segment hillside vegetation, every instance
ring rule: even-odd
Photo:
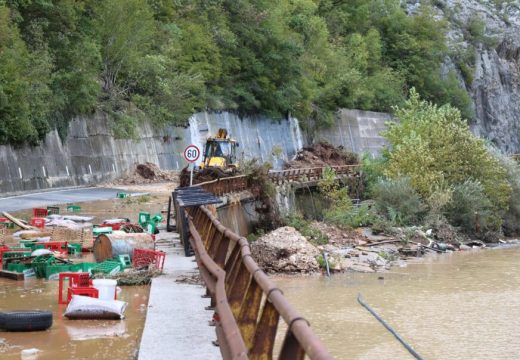
[[[68,121],[75,115],[88,114],[98,110],[109,113],[116,136],[133,137],[134,125],[141,118],[148,118],[155,124],[183,124],[194,111],[207,109],[236,111],[241,114],[264,114],[276,119],[292,114],[299,118],[303,126],[311,128],[331,124],[334,112],[340,107],[388,111],[395,105],[402,105],[409,88],[415,87],[424,99],[440,104],[450,103],[460,109],[465,117],[469,116],[469,98],[452,73],[441,79],[440,65],[448,53],[445,37],[446,23],[433,17],[429,6],[423,6],[415,16],[407,16],[397,0],[296,0],[290,1],[258,0],[0,0],[0,143],[38,143],[51,128],[57,127],[64,136]]]

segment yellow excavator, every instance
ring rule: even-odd
[[[226,129],[220,128],[215,136],[208,137],[205,144],[204,149],[202,162],[199,167],[200,169],[211,168],[218,168],[227,172],[234,172],[237,170],[238,166],[236,150],[239,145],[237,141],[229,137]]]

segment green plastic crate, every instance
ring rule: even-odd
[[[36,242],[35,240],[20,240],[20,247],[31,249],[32,249]]]
[[[146,225],[150,220],[150,213],[146,212],[140,212],[139,215],[138,221],[141,226],[145,227]]]
[[[121,269],[121,265],[118,261],[108,260],[104,261],[104,262],[96,264],[91,270],[92,274],[98,273],[113,274],[118,273]]]
[[[81,209],[82,208],[78,205],[71,205],[67,206],[67,211],[72,212],[79,212]]]
[[[151,218],[151,221],[155,222],[153,223],[159,223],[161,222],[163,218],[161,214],[157,214],[155,215]]]
[[[152,235],[156,233],[157,226],[158,225],[153,222],[150,222],[146,224],[146,232],[147,232]]]
[[[81,250],[82,250],[81,244],[74,244],[76,243],[70,244],[69,242],[68,247],[68,254],[72,255],[76,255],[81,254]]]
[[[111,234],[113,231],[112,227],[96,227],[94,228],[93,229],[93,234],[94,236],[98,236],[101,234]]]
[[[122,267],[123,270],[132,266],[130,255],[124,254],[126,255],[119,255],[115,260],[119,261]]]
[[[28,250],[29,251],[7,251],[3,253],[2,258],[4,260],[12,258],[21,257],[27,257],[31,256],[32,251]],[[25,249],[20,249],[23,250]]]
[[[46,266],[53,264],[55,261],[55,257],[52,255],[40,255],[42,256],[37,256],[32,262],[32,267],[37,277],[41,278],[45,277],[46,271]]]
[[[0,225],[1,225],[6,228],[11,229],[15,228],[15,224],[11,222],[1,222]]]
[[[71,265],[67,264],[54,264],[50,265],[46,265],[44,268],[44,278],[49,279],[52,275],[61,273],[62,272],[67,272],[71,271]]]
[[[124,192],[118,192],[116,196],[117,198],[121,199],[125,198],[129,196],[129,194]]]
[[[17,263],[9,263],[6,270],[11,271],[22,273],[27,269],[31,269],[31,264]]]
[[[60,212],[60,208],[59,207],[49,206],[47,208],[48,211],[48,215],[57,214],[61,213]]]

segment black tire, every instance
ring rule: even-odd
[[[40,331],[48,329],[52,326],[53,319],[52,312],[47,311],[29,310],[23,310],[19,311],[6,311],[0,314],[0,327],[7,331]]]

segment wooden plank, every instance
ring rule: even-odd
[[[24,274],[22,273],[15,272],[4,270],[0,270],[0,277],[6,278],[14,280],[23,281],[24,279]]]
[[[14,223],[21,228],[25,230],[34,230],[32,229],[38,230],[38,229],[29,225],[24,224],[23,222],[12,215],[6,212],[2,212],[2,215],[9,220]]]

